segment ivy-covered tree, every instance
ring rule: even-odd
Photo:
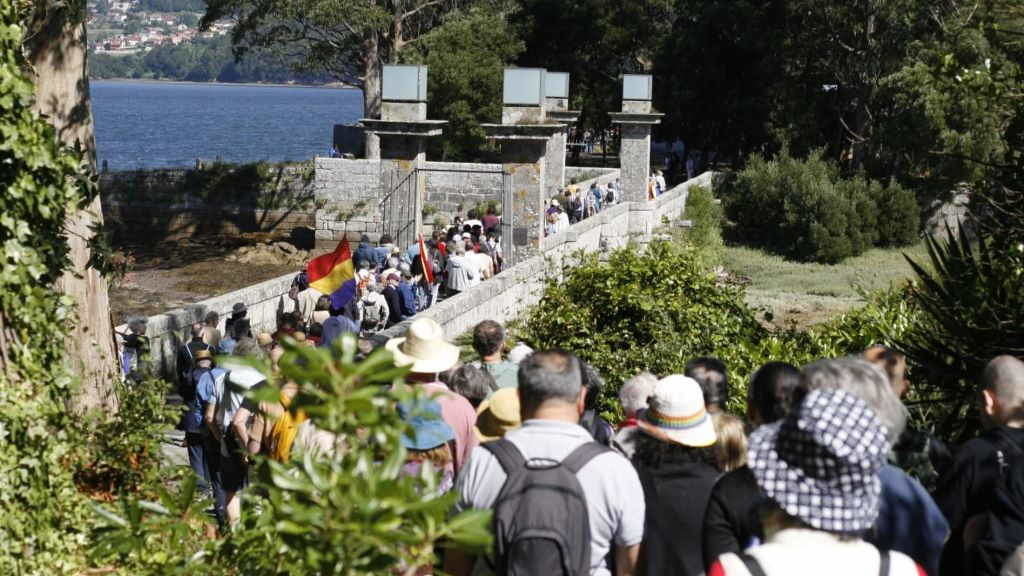
[[[106,267],[102,252],[94,248],[104,221],[99,195],[94,187],[85,189],[78,199],[61,210],[65,216],[63,240],[69,265],[55,282],[59,291],[74,308],[70,333],[63,341],[67,351],[65,360],[80,386],[70,405],[76,411],[97,408],[110,411],[117,408],[113,385],[117,372],[113,327],[110,315],[107,282],[101,270]],[[95,172],[95,149],[86,62],[85,0],[64,1],[42,0],[37,2],[15,3],[18,18],[15,22],[24,27],[22,66],[31,72],[35,93],[31,106],[55,128],[55,136],[67,146],[79,150],[89,172]],[[41,224],[30,219],[28,224]]]
[[[11,2],[0,3],[0,100],[4,106],[0,119],[0,209],[0,542],[0,573],[39,575],[70,571],[88,519],[72,478],[72,417],[65,406],[72,400],[72,376],[64,363],[67,342],[73,338],[74,296],[60,280],[72,274],[72,252],[69,235],[82,229],[66,227],[93,196],[89,163],[81,154],[62,144],[57,128],[39,114],[35,87],[25,71],[23,14]]]

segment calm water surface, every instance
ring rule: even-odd
[[[326,155],[330,149],[333,125],[353,122],[362,116],[362,92],[357,90],[298,87],[91,81],[91,91],[99,165],[106,159],[110,170],[162,167],[193,166],[196,158],[212,160],[218,157],[227,162],[283,161],[306,160],[318,155]]]

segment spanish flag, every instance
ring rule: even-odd
[[[335,309],[342,309],[355,297],[356,287],[353,262],[348,241],[344,239],[337,246],[333,252],[315,258],[307,264],[307,277],[311,287],[323,294],[329,295]]]

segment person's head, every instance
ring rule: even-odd
[[[804,367],[798,396],[817,390],[843,390],[856,396],[862,400],[873,410],[886,430],[889,443],[893,445],[902,433],[906,423],[906,410],[892,389],[887,376],[877,367],[859,358],[841,358],[820,360]]]
[[[399,273],[392,273],[387,276],[386,281],[387,286],[396,287],[400,284],[400,277]]]
[[[253,338],[244,338],[239,340],[232,353],[234,356],[249,357],[262,357],[264,353],[263,349],[259,345]]]
[[[594,367],[585,361],[576,358],[580,366],[581,384],[586,391],[585,404],[585,410],[596,410],[604,385],[604,380]]]
[[[418,461],[429,461],[437,467],[447,466],[454,459],[448,445],[455,439],[454,430],[443,420],[441,406],[434,400],[423,400],[415,402],[400,403],[397,409],[400,416],[410,429],[410,433],[403,434],[401,442],[408,452],[407,460]]]
[[[241,318],[234,321],[232,325],[232,337],[236,340],[240,340],[244,338],[251,338],[251,329],[249,320],[245,318]]]
[[[747,439],[742,419],[726,412],[719,412],[712,416],[717,438],[714,448],[716,462],[720,471],[724,473],[738,468],[746,464],[747,450]]]
[[[262,332],[257,335],[256,340],[257,344],[264,352],[268,352],[275,346],[275,342],[271,334],[264,332]]]
[[[492,205],[488,204],[486,208],[486,215],[495,215],[495,207]]]
[[[195,353],[194,360],[194,364],[196,368],[207,369],[212,368],[214,364],[213,354],[208,350],[199,350]]]
[[[205,315],[204,321],[205,325],[212,328],[216,328],[219,324],[219,314],[214,311],[210,311]]]
[[[437,375],[450,369],[458,363],[460,353],[459,348],[445,341],[443,328],[432,318],[418,318],[410,324],[405,336],[388,340],[384,347],[393,355],[395,364],[399,366],[408,366],[410,371],[409,380],[416,382],[425,378],[436,379]]]
[[[360,243],[363,244],[368,244],[370,243],[370,239],[368,235],[364,233],[360,237]]]
[[[706,405],[709,412],[714,412],[723,410],[728,400],[728,382],[726,365],[720,360],[712,357],[700,357],[688,362],[684,371],[685,375],[697,381],[703,391]]]
[[[877,517],[881,485],[878,476],[890,447],[884,427],[871,406],[856,395],[840,389],[815,389],[799,400],[790,414],[780,421],[762,426],[753,432],[749,439],[748,464],[760,489],[776,505],[765,518],[764,529],[769,538],[776,529],[797,526],[854,538],[873,526]]]
[[[983,373],[981,396],[983,420],[988,424],[1018,426],[1024,425],[1024,362],[1010,355],[1003,355],[995,358],[987,365]]]
[[[460,256],[464,256],[466,253],[466,246],[464,241],[460,240],[455,242],[453,251],[455,255]]]
[[[909,388],[909,382],[906,378],[906,370],[907,366],[905,356],[885,346],[877,345],[866,350],[863,355],[864,359],[882,369],[888,376],[892,387],[897,396],[902,398]]]
[[[518,365],[524,360],[531,355],[535,351],[529,346],[522,342],[518,342],[509,352],[507,357],[508,361]]]
[[[401,262],[400,258],[396,256],[391,256],[388,260],[388,267],[394,269],[398,269]]]
[[[305,271],[301,271],[295,278],[293,283],[299,292],[304,291],[309,288],[309,281],[307,273]]]
[[[201,323],[195,323],[191,325],[190,332],[191,338],[194,340],[202,339],[204,334],[204,325]]]
[[[409,281],[412,277],[411,270],[409,266],[404,263],[400,265],[399,269],[401,276],[401,280]]]
[[[475,428],[478,439],[482,442],[494,440],[501,438],[510,430],[517,428],[521,425],[521,411],[518,390],[507,386],[496,391],[478,406]]]
[[[651,395],[658,380],[654,375],[648,372],[642,372],[624,382],[619,391],[619,399],[626,417],[631,418],[636,417],[637,413],[642,410],[647,408],[648,404],[648,399]]]
[[[640,433],[637,438],[634,460],[643,467],[657,469],[667,465],[694,464],[716,465],[713,447],[717,440],[715,428],[710,414],[706,411],[700,386],[693,379],[680,375],[670,375],[657,382],[649,398],[649,406],[636,421]]]
[[[761,367],[752,377],[748,391],[748,419],[753,427],[774,422],[784,417],[789,411],[792,401],[793,392],[799,387],[801,374],[798,368],[790,364],[782,362],[770,362]]]
[[[369,270],[371,266],[371,264],[369,260],[363,259],[359,261],[359,269],[362,270]]]
[[[237,302],[232,307],[232,311],[231,316],[233,320],[241,319],[246,317],[247,313],[247,309],[246,305],[242,302]]]
[[[146,333],[148,320],[146,317],[133,317],[128,320],[128,327],[132,334],[143,336]]]
[[[277,325],[278,332],[285,334],[291,334],[297,330],[298,322],[292,313],[284,313],[281,317]]]
[[[570,353],[559,350],[534,352],[520,363],[518,374],[518,387],[521,409],[521,420],[525,421],[534,418],[562,420],[576,422],[584,410],[585,390],[582,385],[580,365],[577,359]]]
[[[393,243],[392,239],[389,234],[385,233],[386,234],[382,234],[379,240],[379,244],[381,245],[385,245]]]
[[[306,331],[307,338],[313,338],[318,339],[322,337],[323,327],[322,323],[316,322],[312,322],[309,326],[307,332]]]
[[[329,311],[331,307],[331,299],[329,295],[321,295],[317,300],[315,310],[320,311]]]
[[[481,358],[486,359],[496,357],[499,359],[503,348],[506,336],[504,328],[500,323],[492,320],[484,320],[476,325],[473,330],[473,340],[472,344],[473,348]]]
[[[476,408],[497,386],[493,377],[486,369],[480,368],[472,364],[465,364],[452,371],[448,378],[447,383],[452,391],[464,397]]]

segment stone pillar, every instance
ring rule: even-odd
[[[642,242],[646,242],[657,223],[653,222],[653,206],[648,203],[647,188],[650,171],[651,129],[659,123],[664,115],[652,110],[650,99],[650,79],[647,77],[644,99],[632,99],[628,97],[635,86],[624,83],[624,96],[622,104],[622,112],[610,113],[612,123],[619,126],[621,140],[619,157],[623,198],[631,203],[629,222],[629,231],[631,235],[639,236]]]
[[[548,196],[556,196],[565,186],[566,149],[569,129],[579,118],[579,111],[568,110],[568,98],[547,97],[545,101],[545,108],[546,118],[553,123],[561,124],[562,128],[551,136],[546,156],[546,179]]]
[[[381,194],[377,201],[383,200],[384,195],[392,193],[396,187],[401,187],[400,195],[405,189],[407,177],[415,171],[413,187],[414,191],[411,198],[399,198],[397,204],[393,203],[393,207],[397,207],[402,218],[411,219],[414,225],[399,237],[392,239],[399,245],[413,242],[423,230],[422,211],[425,200],[425,175],[417,170],[425,165],[426,138],[440,135],[446,121],[426,120],[426,102],[384,101],[382,105],[382,119],[361,119],[368,135],[379,139],[378,157],[381,161]],[[392,211],[388,218],[395,217],[396,212]]]
[[[504,257],[513,265],[539,253],[544,231],[544,214],[550,198],[546,184],[546,160],[551,136],[563,128],[558,124],[483,124],[489,138],[501,144],[502,163],[506,178],[506,185],[511,189],[505,191],[506,197],[510,195],[511,211],[503,204],[503,219],[512,216],[512,237],[510,243],[506,237],[502,237]]]

